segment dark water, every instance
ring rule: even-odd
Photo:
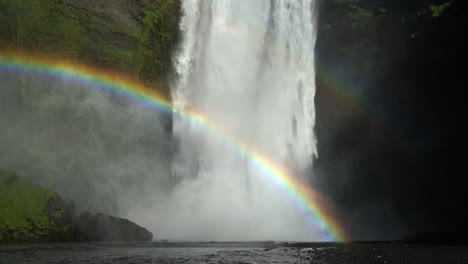
[[[186,243],[155,242],[151,243],[104,243],[70,244],[26,245],[0,246],[0,264],[15,263],[38,263],[42,264],[63,263],[133,263],[137,264],[162,263],[295,263],[299,260],[300,250],[287,248],[287,244],[267,243]]]
[[[384,264],[393,263],[468,263],[468,247],[423,246],[394,244],[360,244],[344,245],[328,243],[311,243],[303,244],[264,242],[223,243],[153,242],[149,243],[100,243],[25,245],[0,245],[0,264],[22,263],[47,264],[84,263],[98,264],[122,264],[185,263],[336,263],[380,263]]]

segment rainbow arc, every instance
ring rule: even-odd
[[[216,138],[228,144],[235,150],[249,159],[263,175],[271,180],[287,193],[289,197],[313,219],[329,235],[329,239],[338,242],[345,242],[349,240],[343,227],[333,215],[328,204],[318,192],[286,169],[278,165],[254,147],[244,143],[211,121],[201,113],[194,110],[186,110],[174,109],[169,99],[154,90],[147,87],[136,81],[114,72],[107,71],[68,60],[28,55],[24,53],[0,51],[0,71],[4,71],[19,74],[28,72],[43,76],[59,77],[67,81],[87,84],[91,87],[96,87],[100,90],[117,93],[129,99],[146,105],[163,112],[174,114],[189,120],[194,124],[202,127],[208,131]]]

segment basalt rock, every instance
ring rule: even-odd
[[[146,229],[126,219],[120,218],[99,213],[94,215],[88,212],[85,212],[76,217],[74,223],[74,228],[83,234],[87,241],[151,241],[154,235]]]

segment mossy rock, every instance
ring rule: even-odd
[[[0,53],[2,46],[18,48],[32,53],[47,54],[80,60],[87,63],[117,71],[140,80],[149,86],[161,89],[168,89],[165,83],[165,78],[171,69],[171,51],[177,42],[180,11],[180,0],[139,0],[131,1],[121,0],[115,1],[109,0],[0,0]]]
[[[14,173],[0,170],[0,243],[43,242],[57,242],[98,241],[150,241],[154,235],[146,229],[126,219],[99,213],[94,215],[86,212],[76,217],[74,204],[70,201],[64,199],[54,192],[30,183]]]
[[[0,171],[0,242],[23,242],[46,241],[75,241],[80,240],[82,236],[72,229],[74,214],[74,206],[72,202],[62,198],[56,193],[42,188],[28,182],[24,179],[11,172],[4,171]]]

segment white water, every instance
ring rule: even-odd
[[[314,48],[316,36],[315,0],[184,0],[183,5],[183,17],[181,23],[183,41],[176,58],[175,69],[179,77],[172,88],[174,105],[180,109],[192,109],[202,113],[211,123],[258,150],[275,162],[299,173],[309,168],[317,149],[313,130],[315,119],[314,99],[315,89]],[[174,133],[178,147],[173,167],[174,175],[179,184],[169,200],[163,217],[159,218],[158,237],[211,240],[258,240],[262,239],[289,240],[323,240],[320,230],[302,210],[298,208],[283,189],[274,184],[270,178],[253,166],[247,157],[242,156],[235,148],[216,138],[209,131],[187,120],[174,118]]]

